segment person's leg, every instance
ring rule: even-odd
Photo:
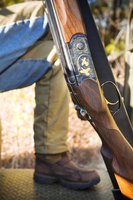
[[[52,63],[51,67],[43,77],[36,82],[35,95],[36,104],[35,113],[35,121],[34,125],[35,137],[35,149],[37,153],[46,154],[55,154],[63,152],[68,151],[67,138],[68,127],[69,101],[69,95],[68,91],[60,65],[59,59],[57,59],[56,49],[54,47],[48,56],[47,60]]]

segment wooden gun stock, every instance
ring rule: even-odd
[[[100,86],[98,80],[92,77],[89,77],[91,69],[95,72],[91,67],[87,72],[87,68],[82,68],[81,72],[87,74],[86,78],[83,78],[76,88],[76,92],[83,106],[91,117],[100,135],[105,141],[109,149],[108,154],[111,154],[112,160],[112,168],[117,181],[121,191],[127,198],[133,199],[133,149],[124,137],[116,124],[112,115],[107,105]],[[69,44],[73,36],[77,34],[81,34],[86,35],[85,31],[77,1],[75,0],[50,0],[54,5],[62,34],[64,42],[67,46],[68,43],[67,49],[69,46]],[[87,66],[87,56],[83,58],[85,59],[81,59],[83,63],[81,65]],[[73,62],[73,59],[70,59],[71,62],[69,64]],[[67,60],[69,60],[70,52],[68,57]],[[90,51],[88,54],[90,58]]]
[[[87,79],[85,80],[84,80],[81,86],[77,87],[77,93],[79,97],[85,108],[91,117],[97,128],[102,137],[103,137],[112,153],[112,166],[116,178],[122,193],[129,198],[133,199],[133,149],[127,141],[123,136],[115,122],[109,110],[103,95],[100,87],[97,81],[95,81],[92,79]]]

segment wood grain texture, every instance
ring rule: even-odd
[[[77,90],[77,94],[81,101],[84,107],[91,117],[93,122],[94,122],[100,134],[107,144],[113,155],[112,162],[112,167],[114,171],[114,173],[118,175],[131,183],[133,183],[133,149],[124,137],[123,135],[116,124],[110,112],[106,103],[101,89],[98,82],[93,80],[94,79],[87,79],[83,81],[81,86],[77,87],[76,92]],[[105,152],[105,157],[107,153],[108,152]],[[103,150],[102,153],[104,154]]]
[[[81,33],[85,34],[85,33],[82,21],[81,15],[79,10],[78,5],[76,0],[53,0],[55,5],[55,6],[59,21],[63,35],[65,43],[68,43],[74,34],[75,35],[77,33]]]

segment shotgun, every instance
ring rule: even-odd
[[[48,16],[50,27],[57,50],[58,55],[60,59],[63,72],[69,89],[73,99],[76,106],[81,109],[81,114],[91,123],[98,133],[104,143],[102,150],[102,154],[109,158],[111,161],[111,168],[122,194],[129,199],[133,199],[133,149],[121,132],[116,123],[112,115],[119,111],[119,105],[118,110],[112,113],[109,108],[108,103],[109,103],[105,97],[102,89],[99,83],[91,55],[84,25],[78,2],[79,1],[73,0],[45,0],[46,4],[46,11]],[[114,86],[115,90],[120,94],[116,86]],[[113,104],[120,104],[120,100],[119,100]]]

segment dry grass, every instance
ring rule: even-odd
[[[0,96],[0,104],[2,128],[2,149],[1,153],[2,161],[2,166],[5,167],[33,167],[34,163],[34,151],[33,130],[33,110],[35,105],[34,98],[34,84],[33,86],[19,90],[15,90],[3,93]]]

